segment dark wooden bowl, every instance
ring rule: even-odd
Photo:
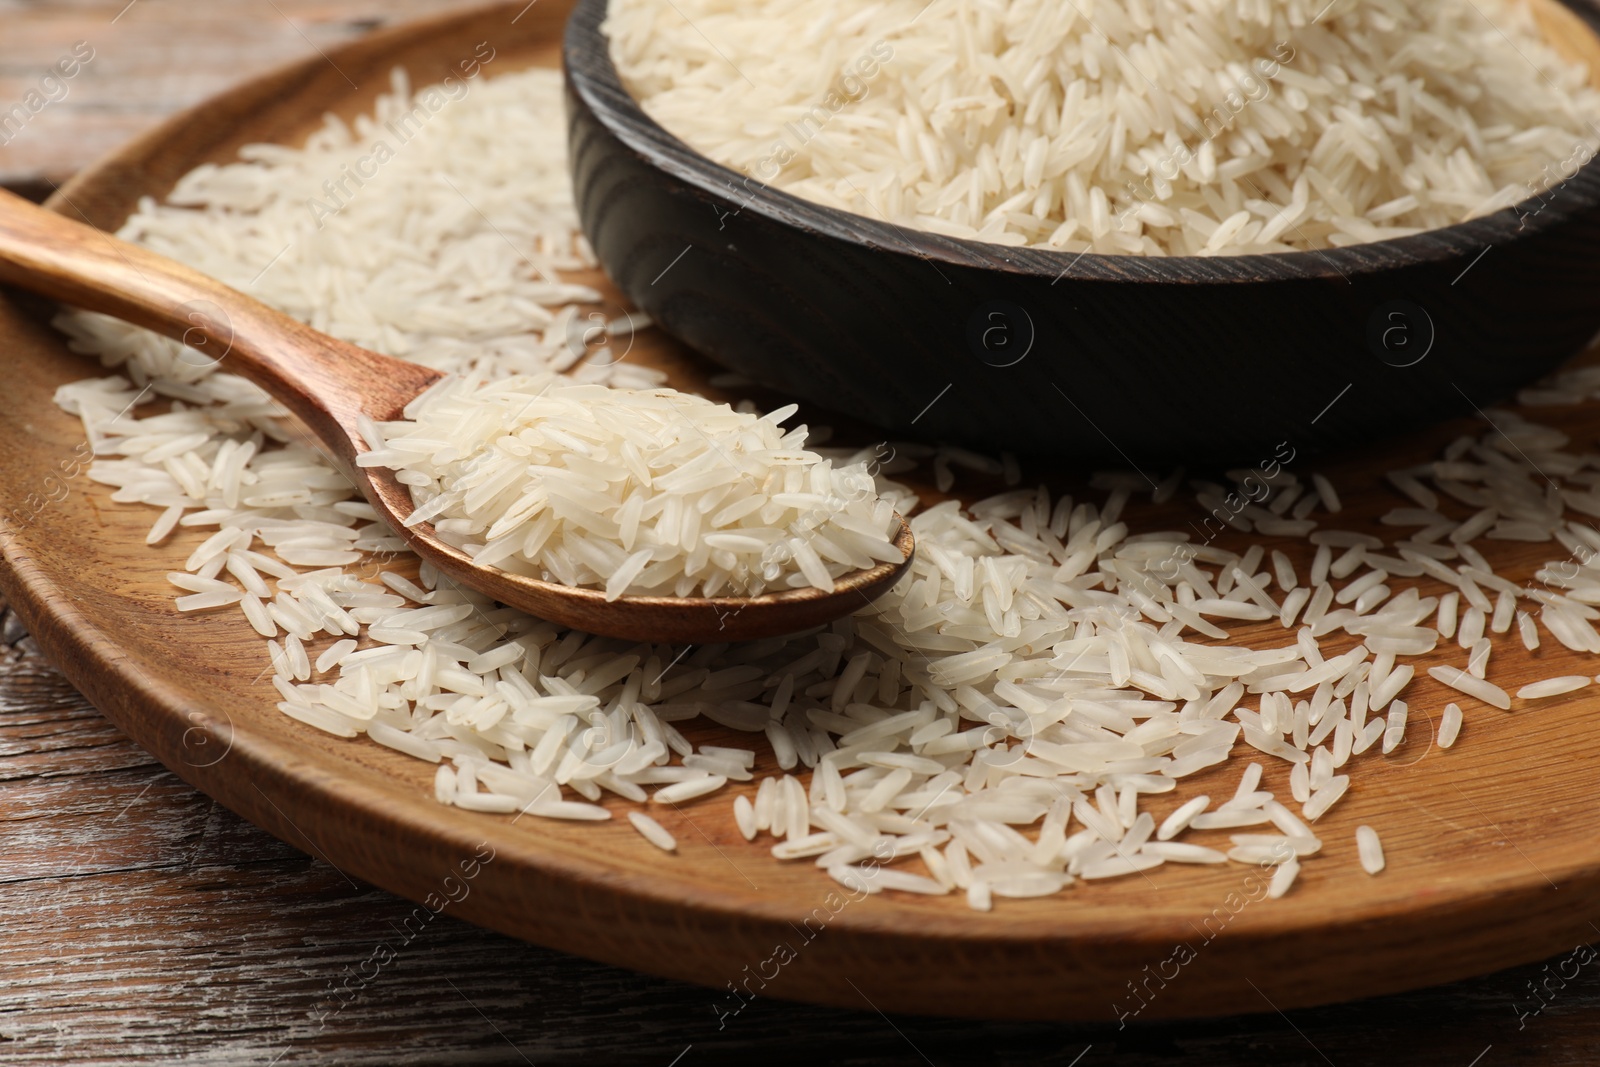
[[[1600,327],[1600,165],[1590,161],[1567,181],[1518,206],[1477,220],[1401,239],[1323,251],[1217,258],[1082,255],[1003,247],[913,231],[800,200],[710,161],[651,120],[622,86],[600,29],[606,0],[580,0],[565,32],[565,58],[572,172],[581,221],[601,263],[622,290],[672,335],[751,379],[905,435],[1111,462],[1261,461],[1280,454],[1321,452],[1489,405],[1584,348]],[[1595,0],[1545,1],[1534,8],[1555,42],[1600,71],[1600,7]]]

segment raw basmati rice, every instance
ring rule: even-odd
[[[1545,679],[1520,687],[1516,692],[1517,699],[1532,700],[1567,694],[1586,687],[1591,684],[1592,679],[1587,676],[1573,675]]]
[[[406,407],[405,420],[376,427],[382,444],[357,458],[359,466],[391,468],[405,475],[416,507],[406,523],[432,522],[439,536],[484,565],[568,585],[602,587],[609,601],[624,594],[664,596],[752,596],[773,589],[809,586],[831,592],[839,576],[903,558],[891,540],[899,522],[890,504],[879,499],[864,462],[835,469],[831,461],[805,450],[806,429],[779,430],[794,405],[760,417],[669,389],[627,390],[573,383],[551,373],[496,381],[446,380]]]
[[[1505,710],[1510,710],[1510,697],[1502,688],[1454,667],[1441,665],[1430,668],[1428,674],[1437,680],[1467,695],[1475,697],[1495,707]]]
[[[622,80],[651,117],[707,156],[759,182],[809,200],[904,227],[995,243],[1113,254],[1182,255],[1242,254],[1345,245],[1414,234],[1508,207],[1548,188],[1547,166],[1564,176],[1594,154],[1600,102],[1581,65],[1561,58],[1542,38],[1527,8],[1511,0],[1444,0],[1424,5],[1388,0],[1333,6],[1323,0],[1099,2],[1090,7],[1067,0],[1024,0],[980,8],[950,0],[890,0],[865,7],[847,0],[755,0],[735,5],[719,0],[612,0],[604,28]],[[1330,482],[1314,486],[1326,509],[1339,510]],[[748,197],[735,190],[730,213]]]
[[[1572,554],[1599,548],[1581,517],[1600,505],[1584,476],[1600,459],[1512,411],[1494,411],[1494,431],[1461,438],[1395,485],[1431,522],[1393,545],[1360,531],[1316,529],[1337,496],[1285,469],[1222,540],[1140,526],[1135,493],[1170,502],[1183,487],[1210,513],[1230,490],[1201,478],[1103,475],[1076,497],[1019,486],[966,506],[952,500],[926,508],[887,476],[919,462],[1004,478],[1013,464],[963,451],[897,443],[871,489],[910,519],[920,547],[903,581],[871,610],[808,633],[729,647],[632,644],[564,631],[454,587],[412,557],[323,457],[296,444],[276,407],[223,367],[198,367],[167,340],[93,315],[61,317],[75,344],[128,374],[64,386],[58,396],[97,448],[90,478],[172,526],[155,548],[179,596],[231,597],[264,647],[280,712],[314,729],[376,743],[431,763],[437,801],[505,818],[605,821],[618,802],[692,805],[749,777],[755,792],[732,799],[733,825],[780,861],[804,861],[870,892],[965,892],[969,906],[1060,891],[1077,879],[1106,884],[1171,863],[1279,860],[1279,892],[1323,852],[1308,824],[1359,784],[1363,763],[1406,703],[1440,696],[1435,680],[1506,708],[1505,690],[1451,666],[1417,679],[1411,662],[1453,631],[1461,599],[1468,647],[1495,640],[1489,592],[1537,605],[1520,616],[1581,656],[1600,650],[1600,579],[1551,561],[1525,586],[1497,575],[1472,543],[1504,521],[1530,525]],[[327,174],[364,153],[409,103],[403,80],[355,130],[333,120],[302,149],[256,145],[242,162],[184,177],[171,205],[145,204],[123,231],[242,286],[282,251],[256,290],[275,305],[358,343],[418,359],[483,389],[564,369],[572,383],[652,390],[656,373],[569,344],[591,290],[560,279],[588,262],[569,205],[557,77],[532,71],[477,84],[319,227],[304,212]],[[1223,805],[1190,793],[1190,776],[1238,757],[1250,760]],[[1576,368],[1540,388],[1573,400],[1600,394],[1600,370]],[[812,470],[846,470],[882,454],[812,445]],[[738,745],[698,743],[709,722],[738,732]],[[144,386],[180,404],[159,415],[140,408]],[[1454,743],[1461,709],[1444,710],[1438,743]],[[746,425],[762,416],[744,404],[716,417]],[[1366,588],[1336,607],[1334,584]],[[564,469],[592,475],[576,449]],[[573,525],[596,520],[574,504]]]
[[[1462,726],[1463,718],[1461,710],[1455,702],[1447,704],[1441,717],[1441,721],[1437,737],[1437,743],[1440,748],[1450,748],[1455,742]]]
[[[1268,887],[1267,896],[1272,899],[1280,898],[1287,893],[1297,878],[1300,870],[1300,865],[1297,859],[1291,858],[1278,866],[1274,871]]]
[[[634,811],[629,813],[629,821],[642,836],[662,850],[671,852],[676,850],[677,844],[674,836],[657,821],[642,812]]]
[[[1377,832],[1367,825],[1361,825],[1356,828],[1356,839],[1361,867],[1370,875],[1376,875],[1385,868],[1385,858],[1383,848]]]

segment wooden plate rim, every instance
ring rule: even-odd
[[[227,744],[261,781],[310,791],[330,805],[347,808],[364,820],[396,828],[399,843],[408,839],[457,851],[470,850],[473,836],[427,815],[435,809],[432,797],[413,797],[397,806],[395,796],[356,782],[340,782],[264,737],[232,724],[224,710],[196,705],[189,695],[142,672],[117,639],[56,589],[43,564],[19,550],[15,532],[0,513],[0,552],[10,569],[0,572],[0,584],[46,653],[101,710],[181,777],[297,847],[301,845],[266,793],[231,784],[175,757],[175,746],[186,731],[199,728],[218,744]],[[932,943],[953,950],[976,946],[1042,950],[1052,946],[1086,952],[1110,945],[1134,955],[1169,947],[1188,925],[1181,917],[1160,915],[1137,922],[1078,917],[1064,900],[1058,926],[1039,928],[986,922],[979,916],[902,913],[890,907],[854,909],[838,918],[838,928],[870,951],[873,944]],[[572,888],[605,895],[622,908],[644,905],[716,922],[785,924],[793,917],[780,901],[747,896],[708,880],[701,896],[689,901],[653,892],[647,881],[620,879],[614,867],[576,855],[541,853],[531,839],[508,836],[504,850],[527,874],[569,882]],[[1505,873],[1489,880],[1453,881],[1407,907],[1369,908],[1330,916],[1315,927],[1320,941],[1328,943],[1381,928],[1398,935],[1423,909],[1462,933],[1520,906],[1543,911],[1551,904],[1543,888]],[[318,77],[327,60],[316,56],[244,83],[161,124],[75,177],[50,202],[55,211],[76,212],[73,199],[150,160],[197,116],[219,107],[269,104],[280,88]],[[493,13],[510,13],[523,5],[504,1],[399,25],[329,52],[334,61],[381,55],[448,29],[467,26]],[[1575,857],[1564,866],[1550,866],[1568,904],[1600,898],[1600,859]],[[1306,928],[1304,920],[1268,909],[1230,939],[1235,951],[1248,951]],[[367,873],[362,859],[339,856],[342,868],[416,900],[415,888]],[[1524,959],[1541,958],[1552,946],[1530,938]],[[494,916],[464,910],[460,914],[489,926],[506,929]],[[1408,988],[1408,979],[1397,975],[1391,989]],[[1459,966],[1457,977],[1483,969]],[[670,965],[658,964],[658,973],[674,973]],[[853,1000],[846,990],[836,1002]],[[598,953],[616,963],[615,953]]]

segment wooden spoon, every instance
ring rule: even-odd
[[[636,640],[701,643],[743,640],[803,630],[855,612],[888,590],[908,566],[915,545],[908,524],[900,518],[896,544],[905,558],[844,576],[829,593],[810,587],[747,597],[622,597],[608,603],[600,590],[564,586],[477,565],[466,553],[440,540],[429,523],[403,524],[413,509],[410,493],[387,468],[356,468],[355,457],[368,449],[357,424],[363,414],[378,422],[399,419],[404,405],[443,376],[437,371],[365,350],[325,335],[181,264],[0,191],[0,281],[81,308],[103,313],[180,340],[264,389],[309,428],[385,521],[422,557],[444,573],[498,601],[545,619],[596,634]]]

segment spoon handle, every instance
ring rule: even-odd
[[[47,210],[0,189],[0,281],[87,310],[103,313],[181,341],[208,360],[259,385],[298,417],[346,461],[363,448],[356,426],[362,411],[378,421],[397,417],[404,404],[440,376],[425,368],[376,354],[327,336],[207,276],[163,256]]]

